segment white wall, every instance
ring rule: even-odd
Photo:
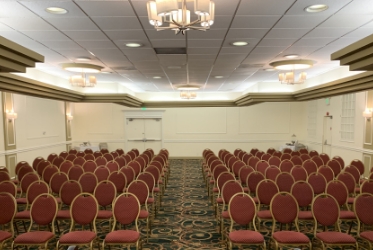
[[[3,112],[0,112],[0,166],[4,166],[6,165],[5,154],[4,135],[4,131],[3,116]],[[2,103],[2,96],[0,91],[0,103]]]
[[[332,137],[331,156],[340,156],[344,159],[346,164],[355,159],[363,160],[362,155],[364,151],[363,146],[364,119],[362,114],[365,109],[366,99],[366,92],[360,92],[356,94],[355,118],[354,137],[354,141],[348,142],[341,140],[340,132],[341,126],[341,121],[342,103],[341,96],[332,97],[330,100],[330,105],[326,105],[325,99],[320,99],[311,102],[316,102],[317,108],[317,123],[316,138],[308,137],[308,135],[304,143],[308,145],[310,149],[314,149],[321,153],[322,151],[323,125],[324,117],[328,111],[329,115],[333,116],[332,123]]]
[[[59,153],[62,151],[66,150],[66,141],[65,118],[64,102],[21,95],[14,94],[13,102],[15,112],[19,115],[15,122],[16,134],[16,141],[17,149],[12,151],[13,153],[17,153],[17,162],[22,161],[27,161],[30,163],[38,156],[46,157],[51,153]]]
[[[294,132],[300,140],[305,138],[306,115],[302,115],[306,108],[305,103],[265,103],[248,107],[236,108],[172,108],[164,109],[163,116],[163,147],[167,148],[173,157],[200,157],[204,148],[210,148],[216,151],[223,148],[230,150],[238,148],[249,150],[254,146],[264,150],[270,147],[278,147],[286,142],[290,142],[290,137]],[[75,105],[75,110],[73,124],[73,138],[77,145],[86,140],[94,143],[103,142],[108,142],[110,151],[120,147],[125,149],[125,124],[124,111],[132,109],[113,104],[88,104],[80,103]]]

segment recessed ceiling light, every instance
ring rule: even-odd
[[[153,79],[161,79],[163,77],[159,76],[154,76]]]
[[[242,41],[235,41],[237,42],[232,42],[231,45],[236,46],[244,46],[248,45],[248,42]]]
[[[288,54],[290,55],[286,55],[283,57],[291,59],[296,58],[298,58],[300,56],[296,54]]]
[[[324,11],[328,9],[328,5],[324,4],[317,4],[309,6],[304,9],[306,12],[313,13],[320,12]]]
[[[144,46],[142,45],[144,44],[136,43],[126,43],[125,45],[128,47],[135,48]]]
[[[49,7],[45,9],[46,11],[47,12],[52,14],[56,14],[59,15],[68,13],[68,11],[66,9],[58,7]]]
[[[214,78],[221,79],[219,78],[223,78],[223,76],[214,76]]]
[[[87,57],[80,57],[76,58],[76,61],[80,61],[84,62],[91,61],[91,59]]]

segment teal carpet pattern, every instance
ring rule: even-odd
[[[174,159],[170,161],[171,171],[168,184],[162,200],[162,205],[152,225],[151,234],[147,243],[146,240],[146,227],[144,222],[140,223],[143,242],[142,246],[144,250],[176,250],[199,249],[227,249],[223,241],[219,232],[219,226],[215,217],[214,212],[209,199],[201,171],[201,160],[192,160]],[[109,226],[107,222],[97,222],[98,235],[101,243],[105,236],[109,231]],[[267,242],[267,250],[268,248],[268,240],[270,236],[272,224],[271,222],[263,222],[260,227],[260,231],[264,236]],[[300,230],[306,232],[309,237],[312,237],[312,222],[305,225],[300,225]],[[61,233],[67,233],[70,226],[66,223],[60,223]],[[111,246],[111,250],[127,249],[127,248]],[[347,231],[349,225],[343,224],[342,228]],[[256,248],[245,247],[233,249],[254,249]],[[23,226],[19,223],[18,228],[23,232]],[[53,241],[49,249],[56,249],[53,247]],[[356,228],[356,224],[353,227],[353,235]],[[94,249],[98,249],[97,243]],[[78,249],[89,249],[81,247]],[[313,249],[320,249],[318,246]],[[293,248],[282,248],[285,249],[295,249]],[[68,249],[62,247],[59,249]],[[38,248],[29,248],[31,250]],[[26,249],[21,247],[18,249]],[[131,249],[136,249],[132,246]]]

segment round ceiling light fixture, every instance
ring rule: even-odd
[[[44,10],[47,12],[53,14],[60,15],[68,13],[69,12],[65,9],[60,7],[49,7]]]
[[[200,86],[199,85],[191,84],[184,84],[176,86],[177,89],[180,90],[190,91],[193,90],[199,90],[200,88]]]
[[[163,77],[159,76],[153,76],[153,79],[161,79]]]
[[[307,7],[304,9],[306,12],[313,13],[322,12],[328,9],[328,5],[324,4],[314,4],[316,5],[311,5]]]
[[[283,57],[290,59],[298,58],[300,56],[297,54],[288,54],[290,55],[286,55]]]
[[[312,67],[314,62],[311,60],[282,60],[284,61],[279,61],[271,62],[269,65],[279,70],[293,70],[306,69]]]
[[[65,64],[61,64],[62,68],[65,70],[73,72],[88,73],[99,73],[104,67],[97,65],[90,64],[84,63],[63,63]]]
[[[130,42],[132,43],[126,43],[125,46],[132,48],[136,48],[141,47],[144,45],[140,43]]]
[[[214,76],[214,78],[220,79],[225,77],[221,76],[217,75],[219,76]]]
[[[86,62],[91,61],[91,58],[87,57],[80,57],[76,58],[76,61],[82,62]]]
[[[236,46],[244,46],[248,45],[248,42],[242,41],[235,41],[237,42],[232,42],[231,45]]]
[[[166,68],[171,69],[181,69],[181,66],[169,66]]]

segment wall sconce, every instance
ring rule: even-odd
[[[372,109],[366,108],[364,112],[363,113],[363,117],[367,119],[367,121],[370,121],[372,117]]]
[[[72,121],[73,120],[73,116],[71,114],[67,114],[66,116],[68,121]]]
[[[16,120],[18,115],[17,114],[17,113],[14,112],[14,110],[8,111],[10,110],[6,110],[6,117],[8,120],[8,122],[12,122],[15,118]]]

